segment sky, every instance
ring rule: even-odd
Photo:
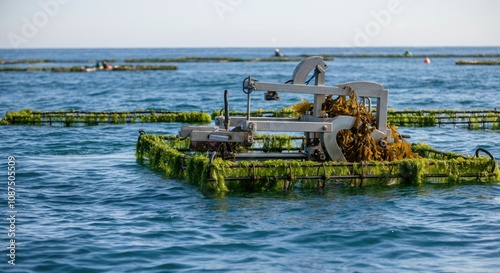
[[[95,48],[178,47],[372,47],[395,46],[500,46],[500,0],[181,0],[0,0],[0,48]]]

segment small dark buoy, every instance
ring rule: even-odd
[[[280,51],[277,47],[275,50],[275,57],[284,57],[284,54],[280,52]]]

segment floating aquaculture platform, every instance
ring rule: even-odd
[[[500,57],[500,54],[485,54],[481,53],[475,54],[413,54],[409,55],[405,53],[406,54],[353,54],[355,53],[349,54],[332,54],[327,53],[319,55],[330,58],[496,58]],[[301,57],[306,58],[312,55],[302,54]]]
[[[388,122],[394,125],[399,126],[423,127],[442,126],[447,125],[465,127],[469,129],[487,129],[500,130],[500,111],[495,109],[493,110],[416,110],[394,111],[388,111]]]
[[[276,57],[254,58],[248,58],[226,57],[202,57],[186,56],[188,57],[170,58],[154,58],[134,59],[132,58],[123,60],[126,62],[133,63],[147,62],[149,63],[156,62],[160,63],[167,62],[171,63],[198,62],[295,62],[299,61],[303,59],[302,57]],[[326,56],[324,60],[333,60],[333,57]]]
[[[324,57],[337,58],[427,58],[425,57],[432,58],[496,58],[500,57],[500,54],[484,54],[481,53],[477,54],[413,54],[409,55],[405,54],[319,54]],[[305,58],[311,56],[311,55],[305,54],[299,55]]]
[[[18,112],[12,111],[7,113],[0,121],[0,125],[88,125],[134,123],[171,122],[181,122],[207,124],[221,112],[219,111],[213,111],[210,117],[208,113],[193,111],[195,112],[180,112],[161,110],[142,110],[126,112],[82,111],[37,111],[25,109]],[[402,127],[421,127],[450,126],[467,128],[472,130],[483,129],[500,130],[500,110],[406,110],[400,111],[390,110],[387,114],[387,119],[390,124]],[[250,117],[262,117],[293,118],[299,114],[291,107],[285,107],[279,110],[257,110],[250,113]],[[230,116],[245,116],[246,112],[233,111],[229,111]]]
[[[190,140],[169,136],[161,136],[142,132],[137,142],[136,153],[138,160],[143,161],[151,168],[160,172],[171,178],[181,178],[198,187],[204,192],[211,193],[249,191],[255,192],[289,190],[297,187],[304,188],[322,188],[328,186],[337,186],[354,187],[380,185],[420,185],[426,183],[460,183],[470,181],[492,183],[500,182],[500,175],[497,162],[486,150],[478,149],[475,156],[465,156],[455,153],[438,151],[426,144],[422,143],[411,146],[412,152],[418,154],[418,158],[404,159],[388,162],[374,161],[352,162],[326,161],[322,162],[290,159],[277,159],[234,161],[211,157],[209,153],[193,152],[189,150]],[[301,149],[304,138],[281,135],[259,135],[254,138],[255,144],[248,149],[255,151],[256,155],[273,152],[280,153],[280,158],[286,158],[292,151]]]
[[[459,60],[454,64],[459,65],[500,65],[500,60]]]
[[[272,56],[260,58],[244,58],[225,56],[185,56],[170,58],[138,58],[116,59],[106,59],[111,63],[121,62],[132,63],[178,63],[201,62],[285,62],[291,62],[300,61],[305,58],[313,56],[309,54],[302,54],[298,55],[285,57],[283,56]],[[315,54],[314,56],[321,56],[325,60],[330,61],[336,58],[423,58],[427,57],[432,58],[500,58],[500,54],[486,54],[482,53],[474,54],[413,54],[410,56],[403,54],[337,54],[325,53],[323,54]],[[97,60],[72,60],[50,59],[22,59],[18,60],[0,60],[0,65],[7,64],[25,64],[48,63],[95,63]],[[460,60],[457,62],[461,62],[464,60]],[[469,62],[467,59],[465,62]],[[492,60],[496,62],[498,60]]]
[[[253,58],[225,57],[226,56],[216,57],[183,56],[185,57],[169,58],[129,58],[121,60],[115,59],[108,59],[108,62],[143,63],[181,63],[204,62],[294,62],[302,60],[304,57],[275,57]],[[95,63],[95,60],[68,60],[46,59],[25,59],[23,60],[0,60],[0,64],[24,64],[47,63]],[[324,60],[333,60],[333,57],[328,56],[324,56]]]
[[[233,116],[229,110],[228,91],[224,91],[224,106],[219,116],[214,116],[214,126],[183,126],[177,136],[160,136],[147,134],[141,130],[136,149],[136,156],[141,161],[146,160],[151,168],[162,171],[165,175],[175,178],[183,178],[196,185],[205,192],[288,190],[299,185],[303,188],[322,188],[330,184],[346,186],[390,185],[398,184],[419,185],[428,182],[441,182],[456,183],[468,180],[490,182],[499,182],[500,176],[496,159],[486,150],[478,149],[474,157],[437,151],[425,144],[411,145],[404,140],[408,137],[398,133],[395,126],[388,121],[388,92],[382,85],[371,82],[352,82],[331,86],[324,86],[326,64],[320,56],[313,56],[301,61],[295,69],[290,80],[283,84],[259,81],[249,76],[243,80],[243,92],[247,97],[247,112],[242,116]],[[297,93],[315,95],[313,104],[304,100],[281,113],[276,113],[272,116],[262,115],[254,118],[250,109],[251,93],[264,90],[264,98],[271,101],[279,99],[279,92]],[[308,85],[314,77],[315,85]],[[258,134],[262,131],[275,133]],[[279,117],[289,115],[293,117]]]
[[[167,65],[163,66],[159,65],[124,65],[122,66],[115,66],[111,69],[98,69],[95,67],[75,66],[71,67],[27,67],[23,68],[17,67],[0,67],[0,72],[22,72],[39,71],[62,72],[85,72],[108,71],[137,71],[154,70],[152,71],[161,70],[176,70],[178,66],[171,65]]]
[[[0,125],[61,125],[65,126],[84,125],[113,124],[136,123],[165,122],[178,122],[204,124],[212,122],[211,116],[207,113],[201,112],[175,112],[160,110],[141,110],[129,112],[106,112],[68,111],[35,111],[28,109],[17,112],[7,112],[5,116],[0,120]]]

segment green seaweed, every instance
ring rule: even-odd
[[[5,116],[0,120],[0,125],[38,125],[47,124],[52,125],[61,123],[66,126],[73,126],[79,124],[90,126],[96,125],[103,123],[119,124],[141,122],[145,123],[156,122],[172,122],[193,123],[206,124],[211,122],[211,118],[208,113],[200,112],[169,112],[150,110],[146,110],[130,112],[94,112],[72,111],[53,111],[43,112],[24,109],[18,112],[7,112]]]
[[[291,135],[270,135],[258,134],[254,136],[255,144],[261,147],[264,152],[281,152],[285,150],[289,151],[294,147],[292,137]]]
[[[296,112],[294,111],[292,107],[284,107],[279,110],[265,110],[261,109],[253,111],[250,112],[250,116],[253,117],[261,117],[265,116],[272,117],[296,117],[298,116]],[[246,116],[246,112],[242,112],[234,110],[230,110],[229,113],[230,116]],[[219,110],[214,110],[212,113],[212,118],[214,118],[221,115],[221,111]]]
[[[404,185],[420,185],[429,182],[459,183],[463,181],[479,181],[487,183],[500,183],[500,175],[497,162],[485,156],[475,157],[470,157],[450,152],[441,152],[424,143],[420,143],[412,146],[412,151],[419,154],[423,157],[387,162],[371,161],[350,163],[333,161],[321,162],[290,160],[245,161],[237,162],[216,158],[210,163],[206,155],[195,153],[182,153],[176,149],[186,148],[188,141],[170,137],[151,135],[141,135],[138,141],[136,149],[136,155],[139,160],[148,159],[150,167],[155,170],[160,170],[168,176],[176,178],[184,178],[187,182],[197,186],[203,193],[218,194],[229,192],[257,192],[290,190],[299,185],[303,189],[322,187],[328,183],[332,183],[352,187],[399,184]],[[259,136],[264,139],[272,139],[272,137]]]
[[[38,115],[33,111],[29,109],[24,109],[18,112],[7,112],[5,116],[0,120],[0,124],[3,125],[19,124],[32,125],[41,125],[42,121],[41,116]]]

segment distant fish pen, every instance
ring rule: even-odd
[[[189,139],[180,140],[174,137],[154,135],[141,132],[136,147],[136,156],[139,161],[146,162],[151,169],[159,171],[171,178],[181,178],[198,187],[202,191],[208,193],[217,193],[247,191],[254,192],[289,190],[296,187],[305,188],[323,188],[327,186],[334,186],[355,187],[381,185],[420,185],[426,183],[458,183],[469,181],[495,183],[500,181],[500,174],[496,160],[486,150],[478,149],[475,156],[465,156],[455,153],[438,151],[423,143],[412,145],[411,150],[421,157],[387,162],[374,161],[358,162],[347,162],[329,161],[321,162],[278,159],[239,161],[225,160],[221,158],[211,158],[209,154],[188,152]],[[268,135],[260,135],[255,138],[255,149],[271,149],[275,152],[280,150],[284,156],[290,149],[300,149],[300,146],[293,145],[294,141],[301,141],[299,137]],[[479,153],[486,153],[485,157]]]

